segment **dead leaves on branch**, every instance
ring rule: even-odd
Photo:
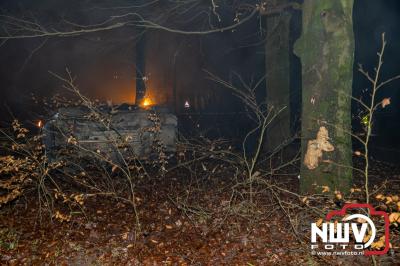
[[[39,183],[48,176],[51,170],[61,167],[63,163],[59,162],[52,163],[48,162],[44,152],[44,147],[41,141],[41,136],[28,137],[29,130],[23,127],[18,120],[14,120],[12,124],[13,134],[9,135],[3,132],[11,141],[11,150],[16,153],[12,155],[0,156],[0,207],[20,197],[28,186],[35,181]]]
[[[4,192],[0,196],[0,206],[7,203],[12,201],[20,196],[29,182],[32,181],[30,173],[34,168],[33,162],[26,158],[20,159],[16,158],[13,156],[2,156],[0,159],[0,189]]]
[[[18,120],[14,120],[12,124],[13,129],[15,133],[18,136],[15,138],[20,139],[25,137],[28,132],[29,134],[29,130],[26,130],[28,129],[22,127]]]

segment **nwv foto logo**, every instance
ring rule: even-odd
[[[344,250],[350,248],[357,251],[364,251],[364,255],[382,255],[387,253],[389,249],[389,219],[387,213],[380,211],[376,211],[370,204],[346,204],[341,211],[331,211],[326,217],[326,222],[321,224],[321,228],[315,223],[311,223],[311,249],[313,250],[317,249],[330,250],[339,249]],[[371,216],[378,216],[384,219],[385,235],[385,246],[384,250],[367,250],[375,240],[377,230],[375,225],[371,218],[362,214],[353,214],[346,217],[346,211],[350,209],[359,209],[361,208],[365,208],[369,209]],[[328,222],[335,216],[343,216],[342,222],[335,222],[337,223]],[[318,245],[317,243],[318,237],[321,241],[323,245]],[[350,245],[351,238],[355,240],[355,244]],[[363,223],[353,222],[351,221],[364,221]],[[369,238],[367,242],[363,243],[368,236]]]

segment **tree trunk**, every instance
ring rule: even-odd
[[[267,36],[265,50],[267,98],[267,103],[269,107],[273,106],[276,110],[286,106],[286,107],[274,121],[268,127],[265,144],[266,150],[271,152],[288,139],[291,135],[290,124],[290,66],[290,35],[290,25],[291,13],[288,11],[281,11],[283,12],[267,16],[266,21]]]
[[[142,31],[142,35],[136,44],[136,63],[135,61],[136,69],[136,96],[135,101],[136,105],[141,105],[146,93],[146,87],[145,80],[144,78],[146,74],[145,71],[145,62],[146,58],[145,49],[146,51],[145,33],[143,32]]]
[[[303,87],[302,92],[302,161],[300,185],[301,192],[318,192],[324,186],[328,186],[331,191],[336,190],[348,193],[352,180],[352,168],[351,125],[351,102],[354,42],[352,19],[353,0],[306,0],[303,5],[303,31],[302,35],[295,45],[295,52],[301,58]],[[316,139],[320,127],[325,127],[328,131],[330,139],[326,140],[333,145],[334,151],[326,151],[319,145],[309,141]],[[323,155],[317,153],[317,166],[312,167],[304,162],[308,148],[317,148]]]

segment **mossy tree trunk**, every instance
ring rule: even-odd
[[[276,13],[271,15],[267,15],[266,20],[266,29],[267,35],[265,48],[267,99],[267,103],[269,107],[273,107],[277,110],[287,106],[269,126],[267,132],[265,145],[267,151],[272,151],[286,141],[291,136],[290,125],[290,66],[290,28],[291,12],[285,10],[280,13]],[[288,1],[285,1],[279,4],[287,4]]]
[[[295,52],[301,58],[302,66],[302,161],[300,185],[301,192],[318,192],[322,186],[327,186],[332,190],[338,190],[345,193],[349,191],[352,181],[352,167],[351,126],[351,100],[354,45],[352,14],[353,0],[305,0],[303,6],[303,30],[302,35],[295,45]],[[324,152],[319,164],[315,169],[310,170],[304,163],[304,157],[306,153],[308,141],[316,138],[318,130],[321,126],[325,126],[329,132],[330,141],[335,149],[330,152]]]

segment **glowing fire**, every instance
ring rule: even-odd
[[[149,107],[154,104],[150,98],[147,97],[143,99],[142,106],[146,108],[147,107]]]
[[[43,123],[40,119],[37,123],[37,126],[38,128],[42,128],[43,124]]]

